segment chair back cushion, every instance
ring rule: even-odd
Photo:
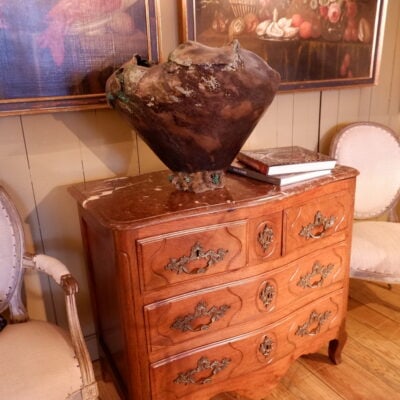
[[[4,189],[0,185],[0,313],[4,311],[8,306],[11,299],[22,278],[23,233],[22,225],[17,211]]]
[[[392,207],[400,196],[400,144],[399,137],[390,129],[380,124],[364,122],[351,124],[340,131],[331,143],[330,155],[337,159],[338,163],[356,168],[360,173],[356,180],[355,211],[354,218],[359,219],[373,218],[382,214]]]

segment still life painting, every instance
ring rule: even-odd
[[[275,69],[280,73],[282,80],[280,90],[295,90],[371,84],[376,83],[378,73],[380,45],[383,35],[385,1],[381,0],[182,0],[182,33],[183,39],[195,40],[211,46],[220,46],[237,38],[241,45],[262,57]]]
[[[155,0],[0,0],[0,114],[19,113],[58,109],[97,107],[105,102],[104,93],[106,78],[124,62],[135,54],[157,61],[158,53],[156,29]]]

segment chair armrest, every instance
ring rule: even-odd
[[[97,385],[95,381],[94,373],[92,364],[82,332],[78,315],[75,295],[78,291],[78,283],[70,273],[67,267],[60,261],[56,258],[41,254],[35,255],[24,254],[23,264],[25,268],[41,271],[52,277],[57,284],[62,288],[65,294],[67,316],[70,334],[73,347],[82,372],[82,379],[87,393],[85,398],[97,398],[98,394]]]
[[[66,266],[62,262],[57,259],[53,257],[42,254],[33,255],[31,254],[25,254],[23,260],[23,266],[28,269],[37,270],[45,273],[51,277],[55,282],[65,290],[63,283],[64,277],[71,276],[70,272]],[[78,285],[76,284],[74,289],[68,288],[66,293],[67,295],[72,289],[74,293],[78,293]]]

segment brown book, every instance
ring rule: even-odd
[[[271,148],[256,150],[242,150],[237,156],[237,160],[266,175],[275,175],[332,169],[336,166],[336,160],[326,155],[297,146],[290,146],[286,147]]]
[[[271,176],[257,171],[235,160],[227,169],[228,172],[254,179],[271,184],[279,186],[283,186],[295,183],[297,183],[324,176],[331,174],[331,169],[311,171],[296,173],[273,175]]]

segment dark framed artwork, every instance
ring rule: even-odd
[[[7,115],[55,111],[61,111],[107,107],[104,93],[106,80],[111,73],[135,54],[139,54],[143,58],[157,62],[159,57],[158,26],[157,20],[158,0],[0,0],[0,115]]]
[[[264,59],[281,74],[280,90],[326,89],[330,88],[377,84],[381,48],[383,37],[387,0],[181,0],[181,41],[193,40],[215,47],[226,45],[234,39],[238,39],[241,46],[254,52]]]

